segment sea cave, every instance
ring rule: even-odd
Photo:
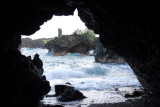
[[[143,87],[147,96],[145,103],[147,103],[152,106],[154,106],[153,104],[158,102],[160,95],[160,74],[159,72],[160,68],[159,64],[160,60],[159,33],[159,20],[158,9],[152,8],[129,8],[107,7],[108,4],[104,1],[98,0],[89,1],[81,0],[37,0],[33,1],[5,1],[2,10],[2,21],[3,29],[2,27],[1,46],[1,53],[2,58],[1,63],[1,69],[0,82],[1,86],[0,90],[1,94],[1,102],[6,105],[11,107],[14,106],[28,107],[29,106],[38,106],[39,101],[49,92],[51,87],[45,77],[38,73],[42,69],[41,66],[37,66],[35,62],[27,57],[21,54],[19,50],[19,46],[21,43],[21,35],[30,35],[39,30],[39,26],[43,24],[46,21],[52,18],[52,15],[73,15],[74,10],[77,8],[79,16],[88,28],[92,30],[96,33],[100,35],[100,41],[103,45],[105,47],[112,50],[119,55],[122,56],[132,69]]]

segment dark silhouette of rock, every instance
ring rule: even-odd
[[[22,38],[22,41],[20,47],[24,47],[33,48],[47,48],[45,46],[45,42],[43,42],[51,39],[53,38],[45,38],[37,39],[33,39],[33,40],[29,38]]]
[[[69,101],[80,100],[86,98],[82,93],[77,90],[74,89],[74,87],[67,85],[55,85],[55,92],[57,97],[58,95],[58,100],[61,101],[65,102]]]
[[[46,104],[42,104],[37,107],[63,107],[65,106],[59,105],[54,105]]]
[[[39,70],[39,72],[36,72],[40,75],[42,75],[44,71],[43,68],[43,63],[41,59],[40,59],[38,54],[35,54],[33,60],[32,61],[34,64]]]
[[[62,95],[65,90],[67,87],[67,85],[55,85],[55,95],[58,96]]]
[[[132,97],[138,97],[143,95],[143,93],[144,92],[140,91],[135,90],[132,94],[127,94],[129,93],[125,94],[126,99],[127,98]]]
[[[1,10],[1,22],[2,30],[1,28],[0,56],[2,57],[1,62],[0,85],[1,83],[0,93],[1,97],[0,100],[1,104],[7,104],[11,107],[19,103],[23,103],[23,107],[27,104],[33,105],[33,103],[37,102],[43,95],[47,93],[49,88],[49,84],[40,79],[34,72],[36,68],[32,65],[30,60],[22,55],[17,50],[21,42],[21,35],[30,35],[34,33],[39,30],[41,25],[48,20],[52,18],[53,15],[73,15],[74,10],[77,8],[79,17],[85,24],[88,28],[94,30],[94,32],[100,35],[100,40],[104,47],[113,51],[124,58],[131,67],[136,75],[138,79],[142,84],[146,92],[150,94],[160,100],[160,50],[159,27],[160,23],[159,8],[154,5],[157,3],[150,1],[145,1],[145,4],[147,7],[142,7],[144,3],[134,2],[140,6],[133,8],[130,4],[134,5],[134,3],[124,3],[129,5],[125,8],[121,8],[120,6],[123,2],[121,1],[116,2],[112,3],[107,1],[101,0],[33,0],[27,0],[23,1],[15,0],[3,0],[3,6]],[[149,6],[154,8],[147,8]],[[23,82],[28,81],[26,84]]]
[[[79,35],[75,33],[72,35],[64,35],[61,37],[57,37],[53,40],[50,41],[45,45],[47,49],[55,55],[64,55],[68,53],[78,53],[86,55],[88,55],[88,53],[89,51],[94,49],[95,45],[95,42],[91,40],[85,35]]]
[[[6,53],[0,54],[4,56],[7,55],[7,58],[0,60],[4,63],[1,63],[1,66],[3,66],[5,72],[1,72],[1,75],[0,80],[2,84],[4,80],[6,83],[2,85],[1,83],[1,85],[0,92],[1,96],[6,96],[1,99],[1,101],[7,102],[8,102],[8,105],[13,105],[9,107],[25,107],[30,106],[37,105],[42,98],[50,91],[50,87],[49,83],[46,79],[41,70],[42,69],[41,65],[43,64],[40,64],[40,66],[34,64],[31,59],[21,54],[17,49],[17,51],[12,51]],[[34,59],[34,60],[38,58],[38,57]],[[41,62],[39,58],[38,60]],[[4,98],[7,98],[7,101],[6,99]]]
[[[35,48],[45,48],[45,46],[43,42],[43,39],[39,39],[33,40],[29,38],[22,38],[21,48],[22,47]]]
[[[56,97],[56,95],[50,94],[52,95],[48,95],[48,94],[44,97]]]
[[[58,30],[58,37],[61,37],[62,35],[62,29],[60,27]]]
[[[126,63],[124,59],[124,58],[121,57],[115,53],[113,51],[103,47],[103,45],[99,42],[101,41],[98,41],[95,48],[94,52],[95,60],[96,62],[107,63],[113,63],[122,64]]]
[[[73,85],[69,82],[64,83],[67,85]]]

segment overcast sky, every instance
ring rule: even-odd
[[[47,38],[54,37],[58,35],[58,28],[61,28],[62,30],[62,34],[71,34],[77,29],[85,30],[84,29],[86,28],[85,24],[81,21],[78,15],[77,9],[76,12],[75,10],[73,17],[72,15],[68,16],[53,16],[51,20],[49,20],[46,22],[41,26],[40,25],[40,30],[36,32],[32,35],[31,34],[30,38],[34,39],[43,38]],[[28,37],[30,36],[21,36],[24,37]]]

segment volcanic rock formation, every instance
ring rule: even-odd
[[[29,38],[22,38],[22,41],[20,47],[24,47],[33,48],[45,48],[45,42],[44,44],[43,40],[48,40],[46,39],[42,38],[44,39],[39,39],[33,40]]]
[[[41,76],[39,76],[34,72],[36,68],[34,64],[17,50],[21,42],[21,38],[20,35],[30,35],[39,30],[41,25],[46,21],[52,18],[52,15],[73,15],[75,8],[77,8],[79,16],[88,28],[94,30],[94,32],[100,35],[100,41],[107,49],[111,49],[119,55],[123,57],[132,68],[137,77],[142,84],[145,90],[150,93],[154,96],[160,97],[160,48],[159,29],[160,21],[159,10],[156,6],[152,7],[152,3],[150,0],[149,2],[145,1],[146,4],[150,4],[147,7],[135,8],[130,7],[126,8],[121,8],[117,5],[120,3],[115,2],[112,4],[107,1],[103,0],[26,0],[22,1],[16,0],[4,0],[0,9],[1,13],[1,26],[2,24],[0,44],[1,48],[0,56],[2,57],[1,64],[0,82],[1,86],[0,91],[1,98],[0,101],[2,105],[2,102],[11,106],[16,105],[21,103],[26,104],[33,104],[42,98],[42,96],[48,92],[50,88],[48,82],[41,79]],[[140,4],[139,2],[135,4]]]
[[[55,85],[55,92],[57,97],[58,95],[58,100],[60,101],[67,102],[68,101],[81,100],[85,98],[87,98],[83,95],[84,94],[74,88],[73,86],[65,85]]]
[[[88,53],[89,51],[94,49],[96,44],[96,42],[95,41],[97,40],[91,41],[93,40],[91,40],[85,35],[79,35],[75,33],[71,35],[65,35],[58,37],[57,37],[50,41],[45,44],[46,47],[49,51],[50,52],[54,54],[55,55],[66,55],[68,53],[78,53],[86,55],[88,55]]]
[[[124,64],[125,62],[125,60],[121,57],[115,53],[113,51],[103,47],[103,45],[99,42],[101,41],[98,41],[95,48],[94,52],[95,60],[96,62],[107,63],[111,63]]]

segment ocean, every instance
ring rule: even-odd
[[[47,49],[35,48],[21,48],[21,53],[26,56],[30,56],[33,58],[36,53],[40,55],[40,58],[43,62],[44,74],[49,82],[50,82],[51,88],[51,92],[48,93],[50,94],[54,94],[54,85],[63,84],[67,83],[68,82],[72,84],[75,88],[76,89],[83,93],[87,98],[83,100],[74,101],[68,102],[62,102],[58,101],[55,97],[50,98],[46,97],[41,101],[45,104],[61,105],[65,105],[65,107],[74,107],[80,105],[85,107],[91,104],[104,103],[106,103],[123,102],[127,100],[124,96],[125,93],[130,93],[134,91],[135,89],[139,89],[141,86],[140,82],[137,79],[132,70],[128,64],[113,64],[115,63],[106,64],[96,63],[94,59],[94,56],[89,56],[81,55],[77,53],[73,54],[70,53],[64,56],[54,56],[54,55],[50,53],[49,54]],[[117,92],[115,89],[118,85],[119,89]]]

